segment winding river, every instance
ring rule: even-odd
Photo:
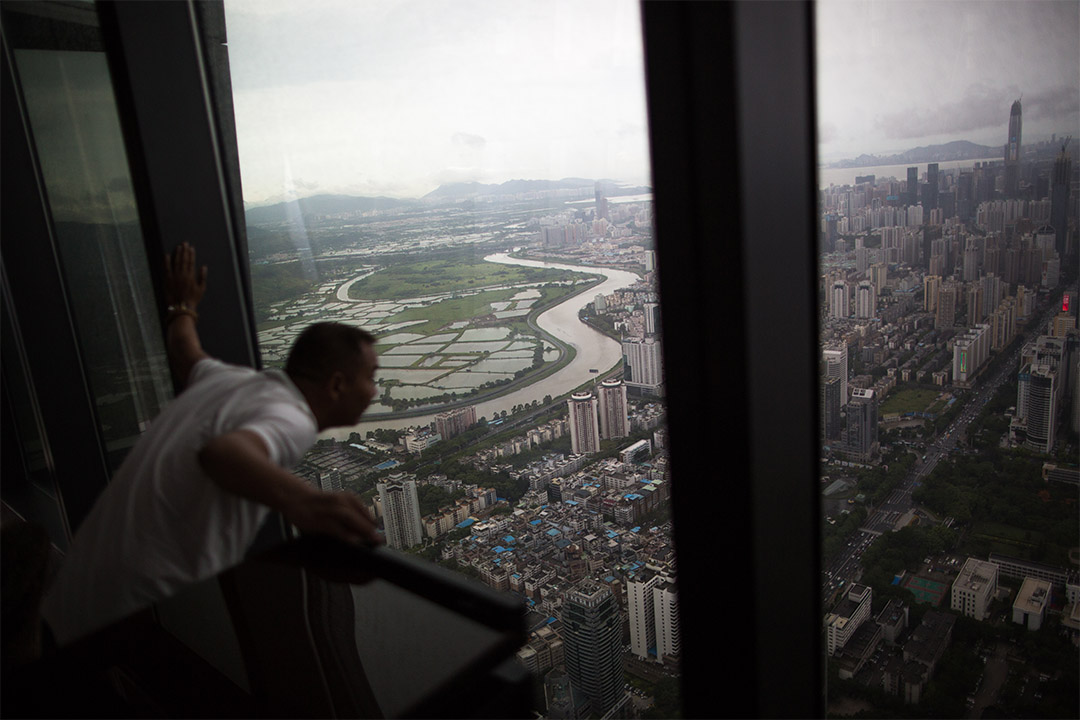
[[[609,268],[580,266],[516,258],[500,253],[485,257],[486,261],[510,265],[567,270],[605,276],[605,280],[591,290],[572,297],[540,314],[535,322],[539,327],[575,349],[576,355],[570,363],[546,378],[503,396],[476,404],[477,417],[490,417],[504,410],[509,413],[513,406],[542,400],[547,395],[557,396],[596,377],[590,370],[596,369],[603,373],[621,361],[621,344],[578,320],[579,310],[592,301],[597,294],[608,295],[619,289],[627,287],[641,279],[633,272]],[[400,418],[386,415],[377,416],[354,427],[339,428],[325,432],[322,436],[344,440],[353,432],[365,433],[376,428],[400,429],[405,427],[431,424],[435,412],[429,415]]]

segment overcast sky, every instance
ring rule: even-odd
[[[1011,103],[1022,96],[1022,140],[1025,144],[1056,133],[1077,136],[1080,125],[1080,2],[1040,0],[999,0],[922,2],[825,0],[817,5],[818,122],[821,161],[829,161],[862,153],[881,154],[960,139],[997,147],[1005,144]]]
[[[418,197],[449,181],[500,182],[511,179],[609,178],[635,183],[650,182],[639,11],[635,2],[603,0],[485,2],[481,0],[226,0],[227,26],[245,200],[259,202],[319,192]]]
[[[650,182],[639,11],[633,0],[226,0],[228,36],[245,200],[255,204],[324,192],[416,198],[449,181],[501,182],[510,179],[609,178],[634,183]],[[820,157],[825,162],[862,153],[886,154],[928,144],[964,139],[996,147],[1004,144],[1010,104],[1022,94],[1024,143],[1055,133],[1080,135],[1080,8],[1077,0],[962,1],[824,0],[818,4],[818,81]]]

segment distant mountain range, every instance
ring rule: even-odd
[[[474,182],[445,184],[424,196],[423,200],[442,199],[461,199],[478,195],[510,195],[522,193],[593,187],[599,181],[605,195],[610,197],[651,192],[652,188],[643,186],[628,186],[604,179],[598,181],[583,178],[565,178],[560,180],[532,180],[516,179],[497,184],[487,184]]]
[[[1003,156],[1003,146],[985,146],[962,140],[938,145],[914,148],[897,154],[884,156],[863,154],[855,158],[842,160],[826,165],[832,168],[851,168],[906,164],[920,164],[924,163],[982,159]]]
[[[271,224],[284,222],[293,217],[309,215],[330,215],[355,212],[367,212],[373,210],[385,210],[416,205],[418,201],[409,199],[404,200],[382,197],[364,197],[322,194],[266,206],[245,209],[247,224]]]
[[[513,195],[521,193],[592,187],[597,181],[580,178],[567,178],[560,180],[512,180],[498,184],[486,184],[473,182],[445,184],[427,194],[421,200],[323,194],[264,206],[244,209],[248,225],[261,225],[285,222],[291,218],[313,215],[329,215],[405,208],[418,206],[421,202],[444,201],[451,202],[481,195]],[[601,187],[607,197],[613,197],[651,192],[652,188],[644,186],[625,186],[609,180],[600,180]]]

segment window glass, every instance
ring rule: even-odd
[[[378,335],[379,395],[360,426],[328,432],[298,470],[325,488],[348,488],[361,494],[381,520],[389,544],[459,570],[499,590],[519,593],[529,607],[530,643],[518,656],[541,680],[554,670],[548,702],[537,701],[540,713],[567,703],[563,649],[596,646],[601,620],[567,631],[559,619],[579,582],[598,580],[627,628],[598,660],[614,670],[588,681],[594,710],[645,708],[647,695],[673,713],[679,649],[676,573],[671,537],[663,384],[639,9],[636,3],[332,3],[229,2],[225,6],[259,345],[266,366],[282,365],[295,334],[315,319],[355,323]]]
[[[77,332],[111,466],[116,467],[140,433],[171,395],[167,363],[112,85],[104,53],[92,48],[101,44],[92,7],[42,6],[5,24],[33,139]],[[73,22],[45,22],[54,10]],[[38,10],[44,15],[34,22]]]
[[[816,4],[820,230],[822,591],[828,668],[828,714],[873,713],[890,717],[1077,714],[1076,598],[1078,517],[1076,276],[1077,161],[1075,139],[1080,128],[1077,15],[1076,3],[996,3],[823,2]]]

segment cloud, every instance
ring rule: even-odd
[[[1013,100],[1021,97],[1024,121],[1066,119],[1080,112],[1080,91],[1076,87],[1062,86],[1040,90],[1030,94],[1022,94],[1021,89],[1013,85],[999,89],[993,89],[981,84],[970,87],[962,99],[943,102],[932,108],[914,109],[878,116],[875,120],[875,126],[885,137],[893,139],[907,139],[956,134],[991,128],[1007,128],[1009,111]]]
[[[475,150],[484,150],[487,141],[481,136],[460,132],[456,132],[452,137],[453,144],[458,145],[463,145]]]
[[[1007,126],[1009,111],[1012,101],[1021,95],[1018,88],[992,89],[979,83],[969,88],[963,98],[952,101],[942,101],[932,108],[915,109],[910,108],[903,111],[876,117],[874,121],[875,127],[889,139],[905,139],[954,134],[999,126]]]
[[[1080,87],[1063,85],[1056,88],[1043,90],[1031,95],[1025,94],[1022,98],[1022,109],[1024,118],[1033,120],[1066,118],[1080,112]]]

